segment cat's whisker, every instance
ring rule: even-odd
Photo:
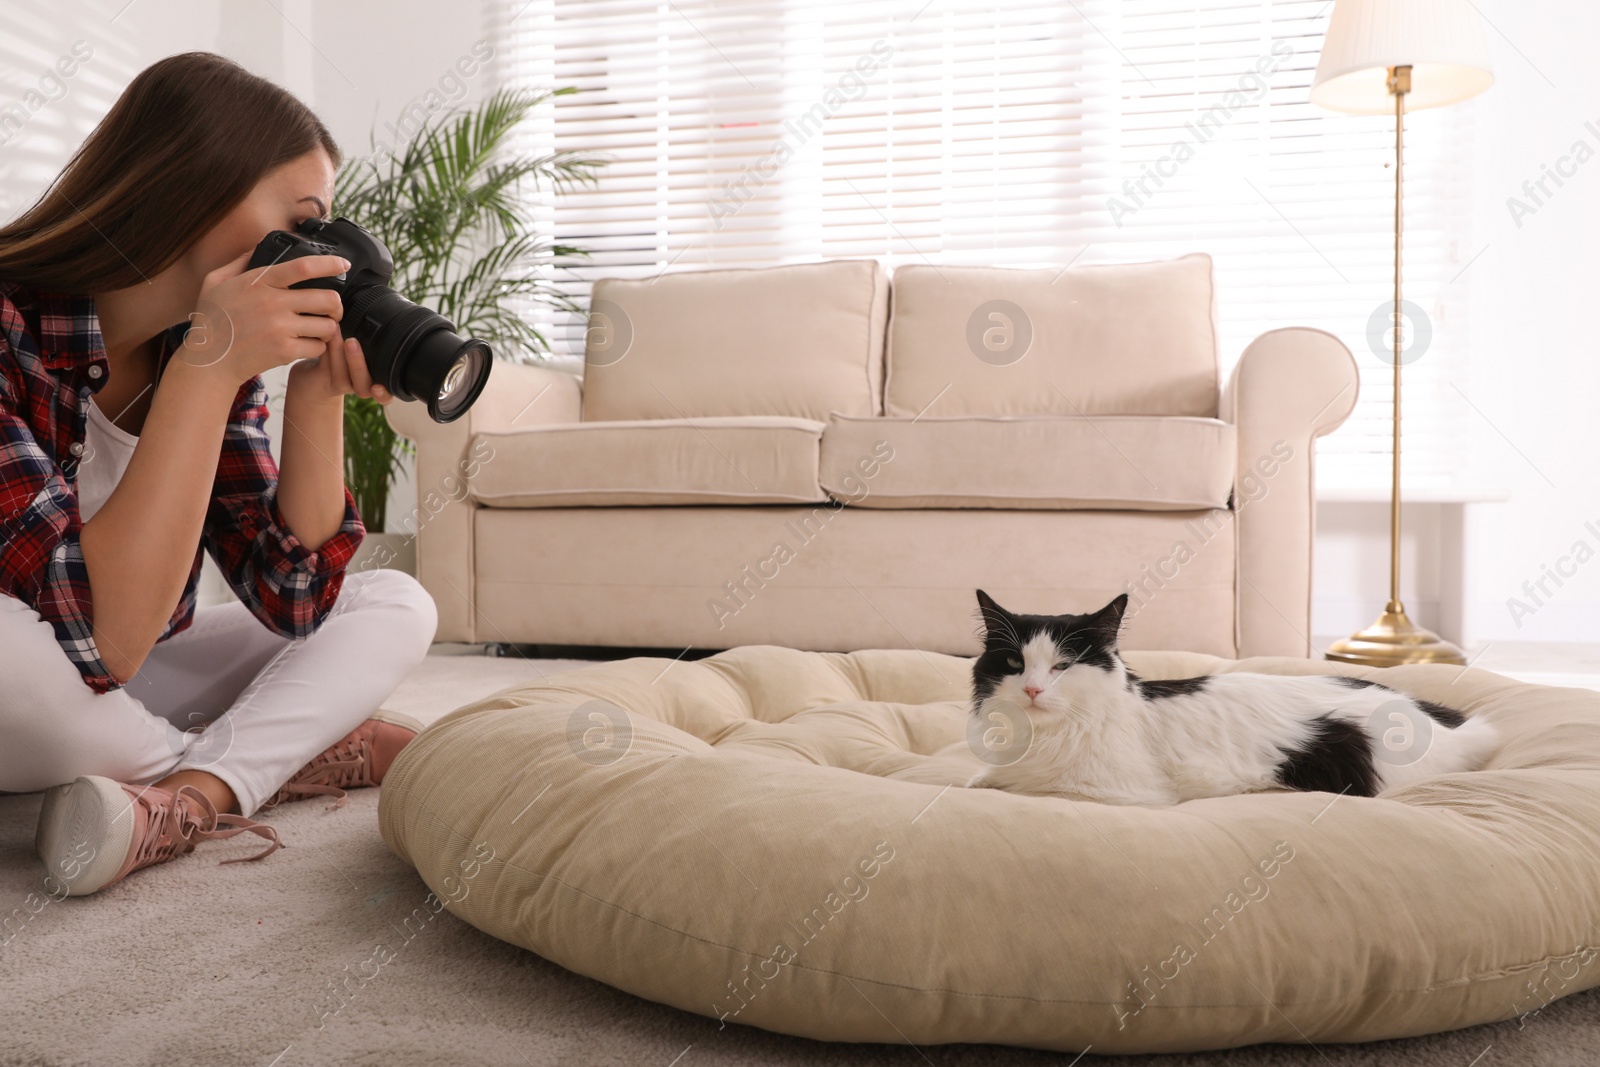
[[[1020,653],[1021,643],[1020,638],[1010,620],[1002,616],[992,616],[980,609],[978,613],[978,627],[977,634],[986,644],[1001,626],[1006,632],[1001,636],[1008,636],[1015,647],[1014,650]]]
[[[1016,650],[1020,653],[1023,641],[1015,626],[1010,619],[1003,619],[1007,634],[1010,638]]]

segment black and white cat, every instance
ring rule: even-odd
[[[1230,673],[1175,680],[1143,680],[1126,668],[1118,652],[1118,637],[1128,599],[1124,594],[1094,614],[1047,616],[1009,613],[979,589],[977,593],[986,642],[973,667],[973,713],[981,719],[1025,720],[1026,751],[1018,760],[974,774],[966,785],[1135,805],[1169,805],[1188,800],[1280,788],[1371,796],[1435,775],[1480,768],[1499,739],[1489,723],[1362,679],[1324,675],[1294,676]],[[1419,747],[1396,753],[1383,734],[1398,730]]]

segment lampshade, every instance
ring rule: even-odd
[[[1481,17],[1468,0],[1336,0],[1311,88],[1311,102],[1333,110],[1365,114],[1391,113],[1395,105],[1387,86],[1387,69],[1394,66],[1411,65],[1411,89],[1404,102],[1408,111],[1450,104],[1473,96],[1488,88],[1494,80]]]

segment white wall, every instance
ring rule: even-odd
[[[1383,502],[1333,502],[1319,501],[1313,559],[1313,643],[1320,649],[1331,639],[1339,639],[1371,624],[1383,609],[1388,597],[1390,560],[1389,505]],[[1402,516],[1401,567],[1401,596],[1410,617],[1455,639],[1459,627],[1443,618],[1440,555],[1445,549],[1444,509],[1435,504],[1405,505]]]
[[[313,92],[306,96],[339,142],[347,158],[374,155],[374,148],[398,151],[422,114],[457,106],[467,106],[496,88],[498,71],[494,57],[484,63],[472,62],[474,44],[490,39],[492,1],[443,5],[434,0],[395,0],[388,2],[335,3],[324,0],[315,4],[314,39],[317,51]],[[392,490],[387,512],[387,530],[402,531],[416,528],[416,522],[405,523],[416,507],[417,494],[410,463],[405,476]]]
[[[1496,69],[1496,85],[1463,107],[1474,109],[1474,211],[1471,255],[1482,253],[1456,284],[1472,309],[1470,382],[1456,398],[1457,416],[1471,429],[1474,450],[1460,460],[1475,484],[1509,491],[1508,503],[1468,505],[1463,546],[1465,579],[1462,636],[1469,645],[1510,640],[1600,641],[1600,565],[1577,565],[1576,555],[1600,554],[1600,419],[1600,341],[1594,313],[1600,286],[1600,74],[1588,49],[1600,38],[1600,7],[1568,0],[1558,4],[1520,5],[1500,0],[1480,4]],[[1352,620],[1377,614],[1387,585],[1386,515],[1380,506],[1324,505],[1319,523],[1315,630],[1320,634],[1348,633]],[[1404,595],[1422,621],[1437,626],[1440,576],[1434,557],[1446,550],[1435,508],[1408,506]],[[1522,186],[1558,164],[1573,173],[1530,197]],[[1515,619],[1507,602],[1513,596],[1534,612]],[[1558,586],[1545,569],[1559,565],[1573,574]],[[1515,219],[1507,203],[1513,197],[1534,210]],[[1522,587],[1544,579],[1537,603]]]
[[[399,150],[419,114],[470,102],[493,88],[493,64],[477,65],[473,77],[462,77],[456,63],[487,35],[488,3],[445,6],[426,0],[397,0],[390,2],[331,3],[326,0],[285,0],[276,7],[261,1],[229,4],[222,8],[216,50],[289,88],[318,112],[348,159],[373,155],[376,149]],[[394,489],[388,511],[388,529],[403,529],[402,520],[415,505],[416,494],[408,466],[407,476]],[[268,382],[275,396],[282,396],[282,371]],[[276,424],[268,427],[278,441]]]
[[[1471,432],[1471,451],[1459,458],[1465,482],[1509,494],[1509,502],[1468,504],[1460,544],[1465,582],[1459,637],[1470,645],[1511,640],[1600,641],[1600,562],[1563,565],[1575,574],[1560,587],[1547,578],[1548,597],[1517,625],[1506,603],[1513,595],[1536,607],[1522,590],[1583,541],[1600,557],[1600,335],[1595,321],[1600,292],[1600,76],[1591,51],[1600,36],[1600,6],[1572,0],[1534,5],[1501,0],[1478,0],[1495,66],[1496,84],[1461,107],[1473,109],[1473,226],[1463,260],[1482,252],[1446,295],[1470,307],[1470,373],[1454,395],[1455,414]],[[1380,505],[1324,504],[1319,510],[1313,632],[1336,637],[1372,621],[1387,592],[1387,509]],[[1402,597],[1424,625],[1440,626],[1440,591],[1452,578],[1439,561],[1453,550],[1447,510],[1421,503],[1406,506]],[[1558,188],[1551,180],[1534,213],[1515,221],[1506,202],[1513,195],[1531,204],[1521,186],[1573,151],[1580,139],[1594,155]]]
[[[1593,51],[1600,38],[1600,4],[1576,2],[1529,4],[1497,0],[1483,8],[1502,33],[1490,32],[1498,83],[1480,98],[1481,133],[1478,144],[1478,228],[1487,247],[1469,275],[1478,312],[1473,340],[1473,400],[1482,415],[1464,406],[1462,417],[1474,421],[1486,456],[1514,496],[1508,505],[1476,508],[1469,519],[1470,627],[1475,640],[1600,641],[1600,560],[1591,560],[1561,587],[1547,581],[1543,605],[1517,625],[1506,605],[1509,597],[1525,599],[1523,582],[1538,579],[1580,540],[1600,554],[1600,219],[1600,68]],[[1550,196],[1517,226],[1506,203],[1513,196],[1532,204],[1523,189],[1583,141],[1591,156],[1561,188],[1547,180]]]

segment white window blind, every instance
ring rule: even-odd
[[[582,301],[593,278],[871,256],[892,267],[917,262],[1033,267],[1135,261],[1206,250],[1216,259],[1221,356],[1226,370],[1255,335],[1281,325],[1328,328],[1351,346],[1361,367],[1362,397],[1356,415],[1321,447],[1321,482],[1376,489],[1388,480],[1389,368],[1368,346],[1369,318],[1391,295],[1393,119],[1332,114],[1309,104],[1308,89],[1331,4],[1326,0],[1085,0],[814,3],[803,0],[512,0],[502,14],[513,81],[533,87],[575,86],[525,132],[531,148],[593,151],[609,160],[596,188],[570,193],[538,209],[556,240],[591,249],[591,259],[567,265],[564,284]],[[1469,109],[1453,107],[1407,116],[1406,295],[1430,317],[1431,349],[1406,369],[1407,483],[1448,485],[1464,444],[1457,387],[1466,390],[1463,270],[1477,251],[1467,230]],[[583,322],[549,322],[558,353],[581,354]]]
[[[106,45],[103,16],[87,11],[50,10],[26,5],[14,5],[6,12],[4,33],[0,33],[0,220],[9,221],[34,204],[137,69],[123,51]]]

